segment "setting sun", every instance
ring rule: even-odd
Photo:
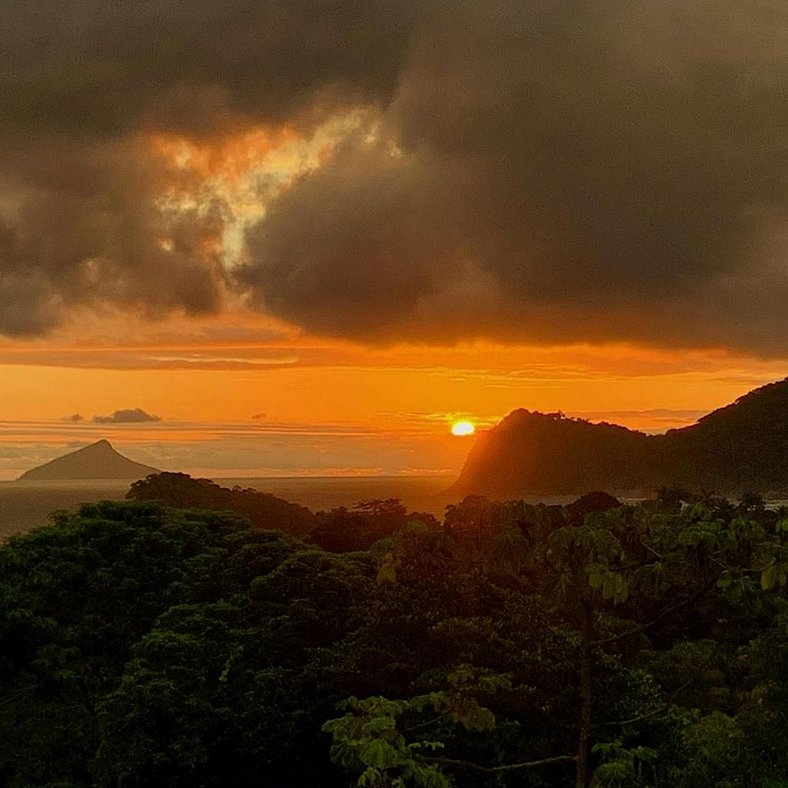
[[[456,436],[468,436],[474,434],[475,430],[475,425],[471,422],[466,420],[454,422],[451,428],[452,434]]]

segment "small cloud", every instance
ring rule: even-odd
[[[139,408],[123,409],[114,411],[111,415],[97,416],[92,417],[93,422],[105,424],[110,423],[141,423],[158,422],[162,420],[159,416],[150,414]]]
[[[84,418],[80,413],[75,413],[64,417],[60,420],[67,422],[79,422],[84,420]]]
[[[262,420],[267,419],[269,413],[265,412],[261,412],[259,413],[253,414],[251,417],[252,420]]]

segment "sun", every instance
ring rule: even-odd
[[[454,436],[468,436],[474,434],[475,430],[475,426],[472,422],[465,420],[457,421],[452,424],[451,431]]]

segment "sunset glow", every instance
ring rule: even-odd
[[[530,5],[510,5],[498,19],[471,3],[453,20],[399,10],[383,23],[371,10],[323,19],[271,20],[263,7],[225,30],[198,5],[126,29],[99,12],[82,48],[75,49],[68,13],[52,13],[39,40],[58,41],[50,59],[39,60],[14,14],[7,21],[17,79],[4,95],[0,259],[0,413],[6,426],[0,435],[0,479],[112,428],[116,440],[146,451],[146,461],[188,468],[285,473],[457,473],[470,442],[456,440],[457,402],[486,430],[515,408],[555,412],[656,432],[683,425],[788,371],[784,308],[788,296],[779,177],[770,175],[783,143],[778,124],[761,121],[738,87],[719,97],[725,112],[689,111],[693,80],[728,47],[730,59],[748,61],[743,10],[720,20],[711,47],[699,19],[676,21],[676,8],[611,15],[611,29],[597,30],[603,18],[578,10],[579,52],[588,46],[586,70],[550,54],[564,45],[558,27],[524,47],[507,39],[496,44],[502,24],[520,32],[542,28]],[[755,39],[764,86],[781,62],[775,24]],[[154,424],[111,424],[93,419],[135,407],[162,419]],[[195,30],[180,65],[133,53],[169,51],[184,30]],[[91,114],[80,110],[84,74],[116,75],[91,89]],[[672,27],[685,31],[680,40],[662,41]],[[216,74],[202,60],[212,51]],[[300,61],[285,54],[305,46]]]
[[[473,423],[469,421],[464,420],[455,422],[451,428],[452,435],[460,437],[473,435],[475,431],[475,427]]]
[[[11,786],[60,785],[493,786],[787,786],[788,650],[788,0],[384,0],[209,1],[5,0],[0,3],[0,635],[0,782]]]

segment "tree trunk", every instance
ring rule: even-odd
[[[593,623],[590,605],[584,604],[583,609],[582,634],[582,646],[580,672],[580,707],[576,783],[576,788],[588,788],[590,780],[590,767],[589,763],[591,736],[591,718],[592,698],[591,687]]]

